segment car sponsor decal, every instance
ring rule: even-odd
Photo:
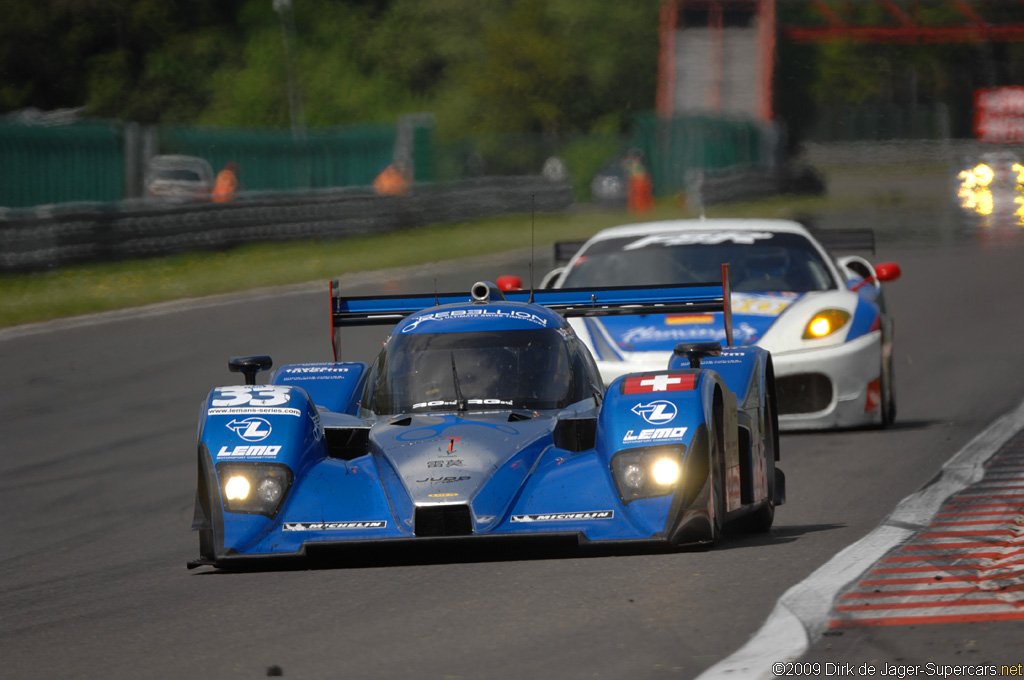
[[[440,459],[427,462],[427,468],[459,467],[458,468],[464,467],[464,462],[460,459]]]
[[[604,510],[600,511],[551,513],[545,514],[512,515],[511,522],[516,523],[545,522],[560,521],[588,521],[597,520],[614,519],[614,510]]]
[[[725,328],[698,324],[685,328],[661,328],[652,325],[633,327],[622,334],[618,343],[620,347],[628,349],[634,345],[653,342],[704,340],[725,340]],[[745,322],[734,325],[733,334],[734,342],[741,343],[752,337],[756,336],[758,332],[756,328]]]
[[[694,389],[696,381],[696,374],[662,374],[658,375],[630,377],[625,379],[623,383],[623,394],[631,394],[673,391],[688,391]]]
[[[527,321],[543,327],[547,327],[547,319],[530,311],[481,308],[479,309],[463,309],[449,310],[421,315],[415,318],[402,328],[401,333],[407,333],[413,331],[421,324],[427,322],[476,319],[488,319],[492,320],[507,319],[514,319]]]
[[[272,432],[272,425],[266,420],[259,417],[251,417],[240,420],[233,419],[225,426],[230,430],[234,431],[236,435],[245,440],[252,442],[261,441],[267,438]]]
[[[275,458],[283,447],[278,445],[272,446],[255,445],[251,446],[240,445],[230,449],[226,446],[222,446],[217,455],[217,459],[232,458],[255,458],[260,459]]]
[[[677,408],[672,402],[661,400],[645,403],[638,403],[632,408],[632,412],[644,418],[649,424],[660,425],[665,424],[675,419],[678,413]]]
[[[336,380],[346,377],[356,369],[346,366],[340,366],[330,363],[323,362],[314,364],[308,364],[283,368],[278,375],[277,381],[288,382]]]
[[[795,301],[798,296],[794,295],[753,295],[733,294],[732,299],[732,310],[734,314],[742,314],[762,316],[777,316]]]
[[[387,527],[387,521],[381,520],[374,521],[345,521],[323,522],[285,522],[282,527],[283,531],[316,531],[372,529],[382,529]]]
[[[431,408],[456,406],[460,403],[456,400],[437,400],[433,401],[416,403],[412,405],[412,409]],[[511,406],[513,402],[511,400],[489,399],[469,399],[464,401],[468,406],[483,405]]]
[[[461,476],[428,477],[421,480],[416,480],[416,483],[445,484],[471,480],[471,476],[463,475]]]
[[[214,397],[211,401],[211,407],[272,406],[279,406],[289,402],[292,388],[278,385],[233,385],[213,389]]]
[[[293,408],[272,408],[250,407],[243,407],[239,408],[211,408],[207,411],[209,416],[238,415],[285,415],[297,417],[301,417],[301,410]]]
[[[313,364],[289,367],[283,370],[283,374],[291,376],[292,375],[303,374],[342,373],[349,372],[350,368],[343,366],[337,366],[327,363],[322,363],[318,364]]]
[[[428,495],[429,498],[444,498],[457,497],[461,494],[457,493],[433,493]]]
[[[654,441],[673,440],[678,440],[684,437],[688,427],[681,427],[679,428],[653,428],[643,429],[636,433],[632,429],[627,431],[626,435],[623,438],[623,443],[630,443]]]
[[[654,246],[669,246],[703,244],[718,244],[729,241],[737,244],[750,245],[762,240],[771,240],[775,234],[769,232],[739,231],[724,230],[711,232],[691,232],[672,234],[657,234],[646,236],[623,247],[623,251],[634,250]]]
[[[715,317],[710,314],[668,314],[665,319],[667,325],[703,324],[709,324],[715,322]]]

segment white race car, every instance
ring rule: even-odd
[[[757,345],[771,351],[776,379],[780,428],[791,430],[891,425],[896,413],[892,363],[893,321],[886,308],[881,283],[899,278],[901,269],[894,263],[873,265],[860,255],[835,257],[826,248],[874,251],[874,233],[867,229],[818,233],[820,240],[798,222],[764,219],[700,219],[643,223],[605,229],[577,248],[567,243],[556,244],[556,255],[574,250],[566,265],[548,273],[540,287],[577,288],[722,281],[722,263],[730,264],[734,345]],[[724,312],[718,313],[584,317],[571,320],[576,332],[592,350],[606,385],[621,374],[665,368],[677,343],[707,340],[725,344]]]

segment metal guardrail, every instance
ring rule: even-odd
[[[782,194],[807,194],[816,195],[826,193],[826,179],[814,166],[793,164],[767,169],[749,169],[713,174],[693,173],[686,191],[693,205],[700,206],[714,205],[748,200]]]
[[[504,214],[565,211],[574,201],[569,182],[552,182],[540,176],[478,178],[433,184],[417,184],[404,196],[378,196],[366,187],[297,192],[242,194],[230,203],[183,202],[174,203],[139,200],[110,203],[72,203],[21,209],[0,210],[0,271],[28,271],[48,269],[76,263],[123,260],[192,251],[224,249],[243,244],[315,238],[335,239],[359,234],[382,233],[432,224],[458,222]]]

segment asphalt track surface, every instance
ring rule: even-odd
[[[714,550],[665,553],[515,552],[405,550],[342,555],[334,563],[271,571],[230,573],[184,567],[197,553],[197,536],[190,532],[195,484],[195,435],[200,401],[212,386],[238,382],[226,369],[227,356],[266,353],[281,363],[330,360],[327,283],[159,307],[135,313],[0,331],[0,363],[5,380],[0,402],[0,672],[3,678],[253,678],[279,674],[295,678],[692,678],[736,650],[759,629],[783,593],[878,525],[902,499],[928,483],[947,459],[1024,397],[1024,244],[1015,232],[1003,241],[987,234],[961,238],[881,239],[877,260],[896,260],[904,274],[888,291],[897,322],[896,367],[900,418],[892,430],[784,435],[781,466],[787,474],[789,502],[778,510],[770,536],[730,535]],[[807,658],[860,663],[890,659],[917,664],[939,657],[1000,664],[1024,663],[1024,623],[1011,621],[845,631],[819,639]],[[454,290],[508,272],[526,274],[523,252],[499,259],[346,279],[349,293]],[[345,359],[369,359],[379,345],[380,329],[356,331],[345,345]],[[921,225],[928,216],[902,216],[893,222]]]

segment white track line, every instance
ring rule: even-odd
[[[744,646],[698,676],[698,680],[719,680],[741,678],[773,678],[772,665],[776,662],[794,661],[800,658],[827,628],[833,603],[840,590],[858,577],[893,547],[927,526],[946,498],[982,478],[984,463],[1024,426],[1024,401],[1015,410],[1003,416],[967,444],[945,464],[935,481],[902,500],[891,514],[874,531],[837,554],[803,581],[790,588],[779,600],[763,626]]]
[[[13,339],[33,336],[71,329],[95,326],[120,321],[162,316],[181,312],[228,305],[243,301],[255,301],[302,294],[308,294],[319,290],[323,291],[326,300],[327,280],[315,283],[304,283],[278,287],[258,289],[235,293],[220,294],[197,298],[187,298],[123,309],[95,313],[9,327],[0,330],[0,342]]]

